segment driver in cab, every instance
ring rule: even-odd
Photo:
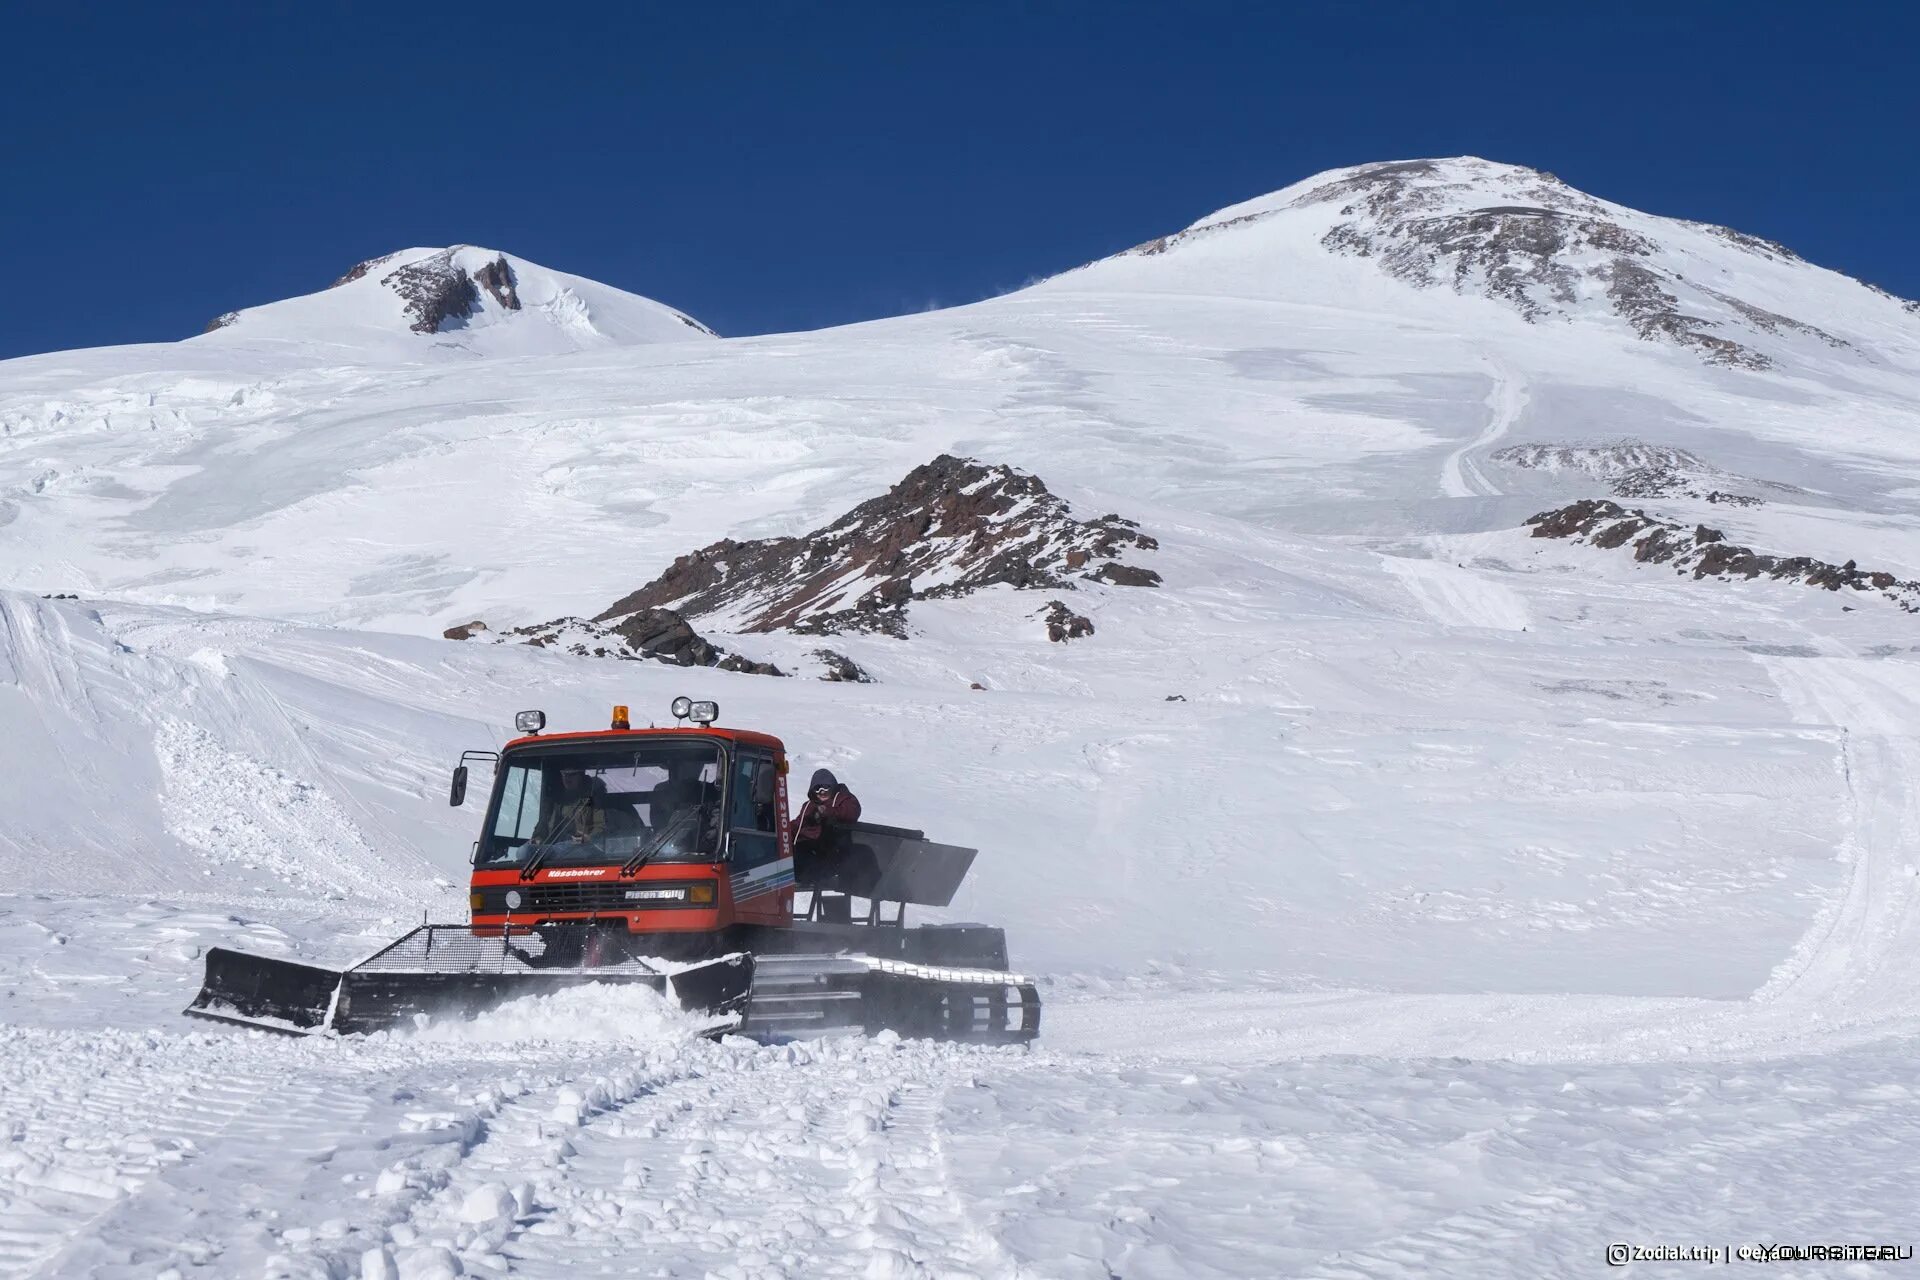
[[[604,782],[580,769],[561,769],[555,775],[557,783],[550,807],[532,835],[531,845],[571,843],[582,844],[599,842],[608,832],[610,811]]]

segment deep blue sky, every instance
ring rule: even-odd
[[[218,312],[320,288],[357,260],[411,244],[481,243],[665,300],[729,334],[808,328],[978,299],[1174,229],[1213,209],[1340,164],[1465,152],[1549,169],[1580,188],[1655,212],[1723,222],[1787,243],[1813,259],[1919,297],[1915,5],[1613,2],[1606,4],[833,4],[576,6],[572,5],[13,5],[0,14],[6,68],[0,129],[0,250],[5,256],[0,355],[190,335]]]

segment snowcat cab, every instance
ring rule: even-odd
[[[718,704],[675,699],[675,725],[635,730],[621,705],[607,730],[544,734],[545,714],[534,710],[515,717],[521,735],[496,752],[466,751],[453,775],[449,802],[464,804],[471,760],[491,761],[494,774],[473,864],[466,924],[421,926],[345,971],[214,948],[190,1015],[295,1033],[374,1031],[433,1015],[472,1013],[511,998],[583,982],[642,983],[715,1017],[715,1028],[785,1036],[845,1028],[987,1042],[1025,1042],[1039,1031],[1039,1000],[1033,981],[1008,971],[1003,931],[976,924],[906,926],[908,905],[948,906],[975,851],[931,842],[916,830],[856,822],[849,833],[861,872],[827,886],[796,883],[783,743],[767,734],[717,727]],[[812,894],[806,915],[795,914],[796,888]],[[848,911],[849,894],[869,900],[863,918]]]
[[[783,744],[768,735],[713,726],[718,706],[681,699],[675,707],[684,721],[672,727],[632,730],[622,706],[608,731],[538,735],[545,717],[537,712],[521,714],[532,732],[507,744],[500,753],[480,839],[474,847],[470,900],[472,930],[478,936],[538,935],[540,963],[570,966],[636,952],[694,960],[750,947],[749,927],[778,927],[791,922],[794,884]],[[464,757],[450,799],[460,804],[466,778]]]

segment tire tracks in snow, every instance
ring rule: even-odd
[[[737,1280],[798,1276],[989,1277],[1012,1275],[1015,1269],[992,1239],[974,1225],[946,1176],[938,1125],[946,1083],[968,1075],[975,1050],[882,1038],[762,1046],[744,1041],[689,1047],[677,1074],[529,1094],[489,1121],[486,1137],[448,1170],[438,1190],[390,1233],[397,1260],[415,1268],[457,1261],[465,1274],[539,1277],[712,1275]]]
[[[1827,656],[1762,660],[1792,709],[1798,729],[1835,732],[1840,749],[1836,769],[1843,796],[1843,849],[1849,868],[1839,898],[1813,920],[1796,948],[1768,981],[1745,999],[1504,994],[1226,993],[1217,997],[1183,997],[1172,1007],[1141,999],[1087,1013],[1072,1004],[1049,1015],[1053,1036],[1096,1051],[1127,1051],[1141,1020],[1156,1019],[1162,1052],[1200,1051],[1221,1058],[1220,1025],[1259,1026],[1242,1051],[1248,1061],[1354,1054],[1398,1058],[1453,1055],[1530,1062],[1579,1062],[1747,1059],[1825,1052],[1920,1032],[1920,765],[1920,666],[1905,661]]]
[[[1493,382],[1485,401],[1489,414],[1487,423],[1478,436],[1448,454],[1442,464],[1439,484],[1441,496],[1459,498],[1500,495],[1501,490],[1488,479],[1473,455],[1488,450],[1508,433],[1524,410],[1529,398],[1523,380],[1503,358],[1488,355],[1485,363]]]
[[[390,1259],[416,1242],[407,1222],[449,1186],[475,1181],[467,1166],[537,1138],[565,1132],[564,1120],[687,1071],[685,1046],[534,1041],[501,1044],[441,1043],[404,1038],[291,1040],[262,1034],[46,1033],[0,1027],[0,1034],[34,1042],[4,1047],[0,1095],[0,1277],[151,1277],[173,1267],[213,1266],[219,1274],[289,1277],[359,1275],[369,1249]],[[485,1253],[472,1230],[461,1244]]]
[[[5,1104],[0,1104],[0,1135],[11,1139],[0,1159],[0,1276],[151,1275],[158,1255],[200,1260],[221,1254],[237,1240],[236,1222],[249,1216],[244,1209],[285,1197],[278,1177],[260,1177],[267,1162],[278,1171],[327,1158],[342,1131],[350,1132],[371,1107],[366,1091],[324,1075],[302,1076],[248,1042],[213,1036],[168,1037],[130,1033],[37,1032],[7,1028]]]
[[[1920,669],[1891,660],[1823,657],[1767,660],[1767,668],[1804,723],[1832,725],[1839,732],[1837,768],[1847,797],[1847,834],[1844,849],[1850,868],[1842,895],[1814,923],[1792,955],[1754,996],[1755,1002],[1826,1024],[1858,1025],[1920,1018],[1920,795],[1914,779],[1920,776]]]
[[[1380,559],[1383,570],[1403,584],[1425,614],[1442,626],[1475,627],[1512,631],[1524,631],[1532,619],[1525,599],[1519,592],[1490,576],[1443,558],[1421,559],[1383,554]],[[1446,547],[1439,547],[1441,555],[1446,555]]]

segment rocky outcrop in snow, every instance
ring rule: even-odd
[[[467,319],[480,304],[480,288],[475,275],[483,281],[490,295],[506,310],[519,310],[520,302],[514,291],[513,271],[502,255],[483,265],[472,275],[455,261],[455,250],[449,250],[399,267],[379,281],[402,299],[414,332],[424,334],[438,333],[458,321]]]
[[[1759,481],[1724,471],[1683,448],[1625,440],[1606,444],[1538,443],[1509,446],[1493,452],[1491,460],[1514,468],[1551,473],[1579,473],[1606,482],[1614,496],[1636,498],[1690,498],[1723,505],[1749,507],[1764,504],[1760,492],[1797,494],[1805,491],[1771,481]]]
[[[1852,559],[1840,566],[1810,557],[1780,557],[1728,542],[1723,532],[1700,524],[1692,528],[1602,499],[1588,499],[1529,518],[1534,537],[1565,539],[1606,550],[1631,546],[1638,563],[1669,564],[1697,580],[1705,578],[1796,581],[1833,591],[1876,592],[1909,613],[1920,612],[1920,582],[1902,580],[1884,571],[1862,571]]]
[[[681,667],[710,667],[723,670],[778,676],[785,674],[774,664],[753,660],[719,647],[700,635],[682,615],[666,608],[638,611],[612,626],[571,616],[494,633],[482,620],[447,629],[442,635],[449,640],[485,639],[496,643],[518,643],[540,648],[552,648],[575,656],[657,661]]]
[[[874,682],[872,677],[850,658],[832,649],[822,648],[812,651],[811,656],[822,664],[823,672],[820,678],[825,681],[868,684]]]
[[[474,283],[488,294],[503,310],[516,311],[521,310],[521,303],[516,291],[514,273],[503,255],[477,268],[472,277]]]
[[[1042,617],[1050,642],[1065,642],[1094,634],[1095,628],[1090,619],[1073,611],[1061,600],[1050,601]]]
[[[943,455],[909,473],[888,491],[807,535],[750,541],[726,539],[675,560],[665,572],[590,620],[571,616],[495,633],[480,619],[446,629],[444,637],[552,647],[580,656],[639,659],[773,675],[785,674],[776,667],[726,650],[703,637],[693,625],[735,634],[782,631],[810,635],[870,633],[906,638],[908,609],[915,600],[954,599],[997,584],[1024,590],[1074,590],[1076,580],[1123,586],[1159,586],[1155,570],[1121,561],[1121,555],[1157,549],[1157,541],[1116,513],[1083,522],[1037,477],[1010,467]],[[1050,640],[1064,641],[1093,635],[1093,623],[1055,599],[1039,614]],[[868,683],[872,678],[847,656],[825,648],[811,651],[829,681]]]
[[[1121,555],[1156,549],[1158,542],[1115,513],[1083,522],[1035,476],[1007,467],[943,455],[909,473],[885,494],[861,504],[830,524],[804,535],[744,542],[727,539],[677,559],[665,573],[613,605],[594,621],[612,624],[637,611],[668,607],[736,632],[794,631],[811,635],[870,631],[904,638],[907,606],[915,600],[949,599],[1002,583],[1018,589],[1071,589],[1075,578],[1132,586],[1158,586],[1154,570],[1121,562]]]
[[[649,299],[478,245],[408,248],[361,261],[319,291],[222,314],[205,331],[230,330],[223,342],[320,343],[357,350],[361,358],[399,358],[408,362],[434,353],[519,356],[558,354],[599,346],[684,341],[713,336],[711,331],[683,313]]]
[[[1420,287],[1449,287],[1460,293],[1477,292],[1509,304],[1530,322],[1567,314],[1586,298],[1600,296],[1641,338],[1690,348],[1708,363],[1751,369],[1770,367],[1768,356],[1717,331],[1730,325],[1693,313],[1679,295],[1707,293],[1753,329],[1776,334],[1787,328],[1839,346],[1845,343],[1822,330],[1730,296],[1691,287],[1666,264],[1657,241],[1626,226],[1603,204],[1543,172],[1515,167],[1424,161],[1365,166],[1298,198],[1295,205],[1339,203],[1341,218],[1321,241],[1329,250],[1374,259],[1387,274]],[[1774,260],[1798,260],[1784,247],[1726,228],[1695,225],[1729,245]]]
[[[472,315],[479,305],[483,289],[504,312],[521,310],[513,268],[503,253],[469,270],[458,261],[465,246],[456,246],[407,262],[379,278],[379,283],[402,299],[413,332],[433,335]],[[404,255],[390,254],[357,263],[328,287],[336,289],[355,282]]]
[[[1866,283],[1866,287],[1875,294],[1883,298],[1896,303],[1910,314],[1920,315],[1920,300],[1906,299],[1878,285]]]
[[[1859,350],[1854,343],[1820,326],[1756,302],[1821,275],[1838,280],[1777,243],[1726,227],[1655,217],[1596,199],[1539,170],[1460,157],[1376,163],[1333,172],[1226,210],[1174,235],[1158,238],[1129,251],[1135,258],[1168,256],[1184,245],[1238,234],[1260,223],[1297,228],[1298,251],[1313,243],[1336,254],[1368,260],[1386,275],[1421,289],[1439,289],[1499,301],[1532,324],[1600,317],[1647,341],[1684,348],[1707,364],[1750,370],[1771,368],[1792,342],[1807,340],[1835,350]]]

